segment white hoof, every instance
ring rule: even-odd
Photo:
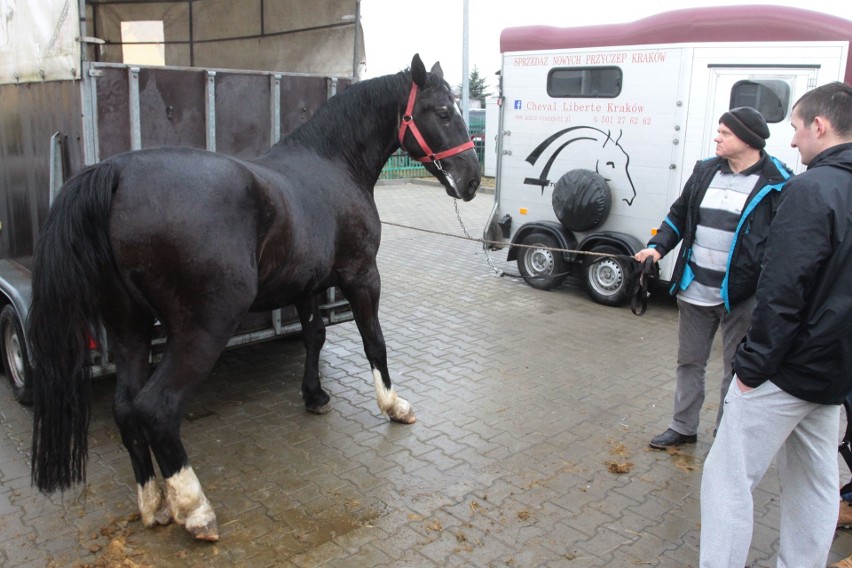
[[[197,539],[211,541],[218,541],[218,528],[215,514],[210,503],[204,494],[200,484],[192,468],[187,466],[165,481],[166,491],[166,499],[169,505],[171,516],[176,522],[182,525]]]
[[[410,403],[397,395],[393,388],[389,389],[385,388],[380,372],[374,368],[373,373],[378,405],[382,413],[386,415],[393,421],[408,424],[414,423],[416,420]]]
[[[407,424],[411,424],[415,422],[416,418],[410,403],[407,400],[397,397],[395,405],[387,411],[387,414],[392,421]]]

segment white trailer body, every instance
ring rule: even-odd
[[[646,243],[682,189],[697,160],[713,156],[719,116],[731,108],[750,105],[765,114],[771,133],[765,150],[798,172],[802,170],[797,150],[791,147],[790,108],[801,95],[821,84],[852,79],[849,56],[852,22],[801,10],[769,5],[678,10],[628,24],[579,28],[526,27],[505,29],[500,41],[503,58],[499,99],[501,106],[497,151],[495,204],[483,237],[495,248],[510,244],[509,260],[517,260],[520,271],[529,284],[544,290],[559,285],[568,273],[577,268],[593,300],[614,306],[626,301],[626,259],[585,252],[632,255]],[[675,253],[661,261],[661,279],[670,280]]]

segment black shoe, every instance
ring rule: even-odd
[[[695,443],[697,440],[697,435],[683,435],[671,429],[667,429],[665,432],[655,437],[650,441],[649,446],[655,449],[665,449],[685,444]]]

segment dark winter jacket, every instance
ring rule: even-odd
[[[782,188],[792,173],[777,159],[763,153],[758,165],[760,178],[748,198],[737,228],[728,258],[728,264],[721,290],[726,309],[730,311],[731,307],[751,297],[755,292],[762,264],[765,245],[770,223],[777,209]],[[648,244],[664,256],[683,240],[672,274],[670,293],[674,295],[688,286],[693,277],[687,263],[689,259],[697,227],[700,223],[699,213],[701,203],[713,178],[723,165],[723,158],[714,157],[696,163],[693,173],[687,181],[681,194],[671,207],[665,220]]]
[[[756,387],[769,379],[788,394],[807,401],[824,404],[840,404],[852,387],[852,142],[829,148],[816,156],[806,171],[788,182],[770,232],[765,255],[765,266],[760,278],[751,328],[736,354],[734,368],[740,380],[748,386]]]

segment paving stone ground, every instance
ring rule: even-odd
[[[305,413],[299,392],[304,355],[300,340],[280,340],[226,352],[191,405],[181,432],[197,473],[218,515],[221,539],[217,544],[194,543],[180,526],[144,529],[136,516],[134,478],[111,416],[112,378],[95,381],[87,486],[46,498],[31,489],[29,478],[30,410],[15,404],[8,389],[0,389],[0,565],[20,567],[110,566],[477,567],[696,567],[699,541],[699,492],[702,464],[711,443],[722,361],[717,344],[708,367],[708,394],[697,444],[669,453],[648,450],[647,440],[667,427],[672,403],[677,311],[670,297],[655,294],[644,317],[593,303],[573,280],[552,292],[537,291],[516,278],[494,276],[478,243],[386,224],[379,259],[383,282],[381,317],[393,380],[400,395],[412,402],[419,421],[410,426],[392,424],[380,415],[356,327],[352,321],[329,328],[321,365],[324,386],[332,396],[332,413],[318,417]],[[462,236],[452,201],[436,184],[394,183],[377,186],[376,198],[383,220]],[[777,477],[772,469],[754,494],[755,527],[750,566],[774,566],[779,512]],[[485,192],[469,203],[458,204],[465,227],[478,238],[494,198]],[[852,554],[852,536],[841,532],[832,546],[831,562]],[[515,274],[503,251],[491,254],[496,266]]]

